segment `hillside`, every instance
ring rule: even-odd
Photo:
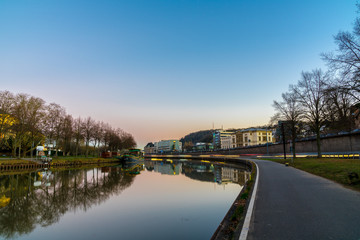
[[[216,130],[201,130],[203,131],[199,131],[191,133],[180,139],[180,140],[183,144],[186,142],[190,142],[193,144],[197,143],[198,142],[212,143],[213,139],[213,132]]]

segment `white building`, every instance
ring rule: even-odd
[[[255,128],[251,128],[249,129],[245,129],[241,131],[243,135],[243,142],[244,146],[248,146],[261,145],[274,142],[275,138],[274,140],[273,134],[271,130]]]
[[[222,136],[220,139],[221,149],[230,149],[232,145],[231,146],[232,140],[232,136],[230,135],[225,135],[227,136]]]
[[[234,140],[232,136],[235,134],[235,130],[217,130],[213,135],[213,143],[215,148],[227,149],[231,148],[236,147],[236,136]]]

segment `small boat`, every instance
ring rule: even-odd
[[[130,162],[134,161],[135,162],[139,162],[144,161],[144,157],[143,154],[140,149],[130,149],[125,152],[125,153],[121,155],[119,159],[123,161]]]

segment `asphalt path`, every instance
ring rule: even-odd
[[[287,167],[281,164],[263,160],[253,160],[258,164],[259,170],[259,184],[247,240],[276,239],[274,240],[321,239],[329,239],[360,240],[360,192],[348,189],[338,184],[328,180],[291,167]]]

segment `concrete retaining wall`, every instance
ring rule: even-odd
[[[360,152],[360,133],[352,133],[354,134],[341,135],[326,137],[321,139],[321,152]],[[316,139],[310,139],[312,140],[307,140],[296,142],[296,152],[299,153],[317,152]],[[267,154],[267,146],[253,146],[255,147],[250,147],[232,150],[231,149],[231,154]],[[268,146],[269,154],[274,154],[283,153],[283,144],[274,144]],[[216,151],[216,153],[223,154],[228,154],[230,150],[224,150],[220,151]],[[290,144],[286,144],[286,152],[290,154]]]

